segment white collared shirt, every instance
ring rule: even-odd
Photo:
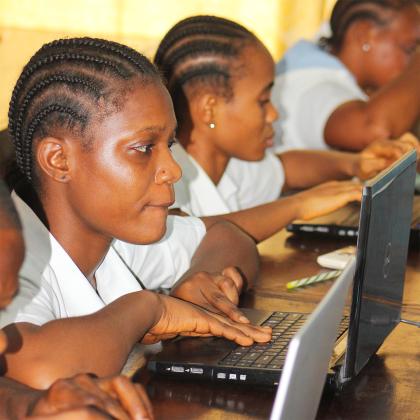
[[[280,159],[273,154],[267,153],[263,160],[256,162],[250,162],[232,158],[229,163],[219,183],[215,185],[200,165],[179,143],[172,147],[173,156],[181,167],[183,174],[181,180],[175,184],[175,193],[176,201],[173,207],[178,208],[197,217],[224,214],[241,210],[267,203],[279,198],[284,182],[284,174]]]
[[[313,42],[301,40],[288,50],[276,66],[276,77],[271,96],[272,101],[279,113],[279,119],[274,123],[275,133],[275,142],[274,151],[279,152],[290,149],[329,149],[324,140],[324,131],[328,120],[333,112],[343,103],[354,100],[368,100],[367,96],[358,85],[356,79],[340,60]]]
[[[136,277],[149,289],[156,289],[160,287],[170,288],[181,275],[189,268],[192,256],[206,232],[204,224],[197,218],[168,217],[166,234],[159,242],[149,245],[135,245],[115,240],[95,274],[97,291],[92,286],[60,244],[49,232],[33,212],[17,195],[12,195],[22,223],[26,249],[25,260],[20,272],[20,289],[12,304],[0,313],[0,328],[14,322],[25,322],[40,325],[55,319],[87,315],[96,312],[123,295],[142,289]]]

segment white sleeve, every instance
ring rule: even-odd
[[[314,86],[306,91],[300,98],[297,104],[298,117],[300,122],[296,125],[296,129],[300,138],[305,139],[308,148],[319,149],[326,149],[324,137],[324,132],[327,121],[335,109],[346,102],[354,100],[365,100],[364,94],[357,88],[338,82],[325,81]]]
[[[189,269],[192,257],[204,236],[206,232],[205,224],[199,219],[194,217],[187,217],[169,216],[167,222],[167,231],[165,235],[159,242],[148,245],[137,245],[129,244],[119,241],[115,241],[113,245],[124,259],[130,268],[139,278],[147,289],[169,288]]]
[[[40,326],[58,317],[56,311],[59,306],[55,301],[55,295],[48,283],[42,279],[39,281],[35,279],[31,279],[21,274],[19,281],[19,291],[9,306],[0,312],[0,327],[2,328],[12,323],[25,322]]]
[[[285,178],[282,164],[279,158],[271,152],[266,152],[264,159],[256,162],[243,161],[236,159],[231,159],[227,171],[232,178],[239,187],[238,196],[239,205],[241,209],[245,209],[270,202],[279,198],[282,190]]]

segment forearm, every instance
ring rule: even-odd
[[[0,378],[0,419],[21,419],[26,418],[32,407],[42,395],[42,391],[35,390],[12,380],[5,378]]]
[[[101,376],[113,375],[120,371],[131,349],[155,323],[160,317],[158,299],[152,292],[144,291],[128,294],[116,300],[103,309],[91,315],[52,321],[39,328],[30,324],[16,324],[5,328],[9,341],[11,350],[6,356],[8,368],[7,376],[36,388],[46,388],[58,378],[69,377],[82,372],[89,372]],[[13,348],[20,348],[20,340],[23,344],[18,352],[14,352]]]
[[[220,272],[228,266],[235,266],[240,270],[248,283],[253,283],[258,273],[259,263],[259,258],[255,243],[250,237],[237,227],[223,220],[223,218],[216,216],[217,217],[202,218],[207,227],[207,233],[194,255],[192,259],[190,269],[180,278],[179,283],[193,274],[202,271],[211,272]]]
[[[336,109],[331,115],[327,122],[324,133],[326,143],[332,147],[350,150],[361,150],[375,140],[395,138],[410,130],[420,115],[420,53],[417,53],[403,73],[393,81],[378,91],[367,101],[352,101],[344,104]]]
[[[278,156],[282,163],[285,175],[285,183],[282,191],[300,189],[306,189],[324,182],[332,180],[341,180],[348,179],[355,175],[355,169],[359,159],[359,155],[354,153],[349,153],[333,151],[292,150],[283,153]]]
[[[231,222],[239,227],[254,239],[257,243],[266,239],[285,227],[290,222],[297,218],[298,212],[298,201],[295,196],[290,196],[262,205],[248,209],[219,216],[212,216],[207,219],[215,218],[227,220]]]

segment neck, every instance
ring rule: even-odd
[[[42,200],[42,204],[49,226],[49,230],[81,271],[94,287],[96,287],[94,275],[96,270],[103,260],[111,244],[112,238],[103,235],[93,229],[89,229],[83,221],[75,213],[63,195],[55,194],[48,194],[49,197],[54,197],[54,199],[46,198]]]
[[[218,184],[222,177],[228,164],[230,157],[226,155],[226,153],[219,149],[209,137],[193,127],[188,136],[180,131],[179,136],[181,143],[186,150],[199,164],[216,186]]]

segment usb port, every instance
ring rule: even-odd
[[[203,369],[201,368],[192,367],[191,369],[191,373],[194,374],[203,374]]]
[[[180,373],[184,373],[184,367],[176,366],[172,366],[171,371],[172,369],[172,372]]]

